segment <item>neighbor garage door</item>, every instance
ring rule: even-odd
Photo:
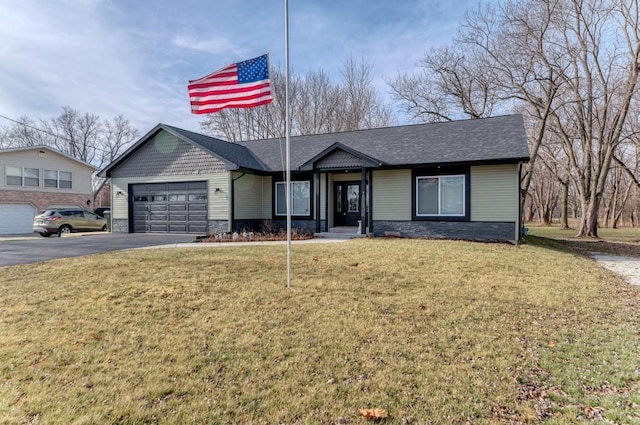
[[[9,234],[32,233],[33,218],[36,216],[36,210],[31,204],[0,204],[0,234]]]
[[[130,191],[132,195],[132,216],[133,220],[132,227],[134,233],[154,232],[169,233],[194,233],[207,234],[207,185],[205,181],[195,182],[135,184],[131,186]]]

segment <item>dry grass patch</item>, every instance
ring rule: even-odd
[[[445,241],[359,239],[339,244],[300,245],[293,248],[293,289],[285,289],[286,251],[280,246],[131,251],[4,268],[0,277],[0,423],[24,423],[37,420],[43,423],[367,423],[357,412],[362,408],[387,408],[390,423],[535,423],[547,418],[553,423],[578,423],[601,416],[622,423],[637,423],[640,336],[639,293],[591,261],[540,244],[516,246]]]

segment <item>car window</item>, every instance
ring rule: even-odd
[[[97,219],[98,217],[96,214],[86,211],[84,213],[84,218],[88,219],[92,219],[93,220]]]

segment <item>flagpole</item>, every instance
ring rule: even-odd
[[[291,288],[291,182],[290,159],[290,122],[289,99],[289,46],[288,23],[288,0],[284,0],[285,10],[285,124],[286,154],[286,189],[287,225],[287,288]]]

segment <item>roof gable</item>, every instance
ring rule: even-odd
[[[340,143],[335,143],[304,163],[298,168],[302,171],[309,171],[315,168],[320,169],[343,169],[367,167],[377,167],[383,164],[380,161],[369,157],[359,152],[349,148]]]
[[[32,151],[48,151],[56,155],[58,155],[70,161],[72,161],[80,165],[88,168],[97,172],[98,168],[90,164],[66,154],[51,147],[44,145],[35,145],[37,146],[18,147],[16,148],[0,149],[0,155],[7,153]]]
[[[243,146],[200,134],[181,129],[161,123],[156,126],[109,165],[99,172],[99,175],[103,177],[111,177],[114,170],[121,166],[130,158],[138,152],[148,143],[154,140],[159,133],[165,131],[176,137],[181,141],[186,143],[204,152],[224,164],[225,169],[230,170],[235,170],[241,168],[247,168],[255,170],[263,170],[264,166],[253,154]]]

